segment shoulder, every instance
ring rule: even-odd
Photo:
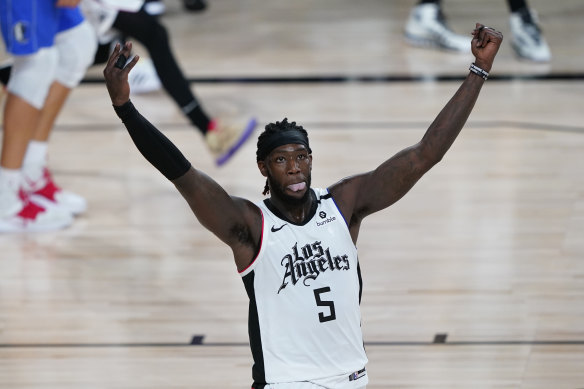
[[[358,195],[361,188],[364,182],[367,173],[346,177],[330,186],[327,189],[337,204],[351,204]]]
[[[235,196],[230,196],[239,209],[247,215],[255,219],[259,216],[261,219],[262,211],[262,206],[263,202],[259,201],[255,202],[241,197]]]
[[[311,188],[314,192],[317,198],[320,198],[329,194],[329,192],[328,188],[313,188],[315,187]]]
[[[361,218],[359,214],[360,210],[357,209],[357,205],[361,196],[367,185],[366,185],[370,172],[347,177],[346,177],[327,188],[336,205],[345,220],[350,227],[351,228],[359,226]]]

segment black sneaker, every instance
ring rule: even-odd
[[[207,8],[207,4],[206,0],[183,0],[183,4],[185,8],[186,9],[190,11],[197,12],[203,11]]]

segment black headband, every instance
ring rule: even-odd
[[[266,139],[262,143],[258,145],[258,149],[256,155],[258,161],[263,160],[276,148],[283,145],[290,144],[300,144],[304,145],[307,149],[310,154],[312,149],[310,149],[308,139],[305,135],[298,131],[294,130],[288,131],[273,133]]]

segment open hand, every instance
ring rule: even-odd
[[[109,95],[114,106],[120,106],[130,100],[130,87],[128,81],[128,75],[131,70],[139,60],[139,56],[135,55],[130,62],[126,64],[127,60],[131,56],[132,42],[127,42],[122,48],[118,42],[115,47],[111,55],[103,72],[105,79]]]
[[[495,57],[503,40],[503,36],[501,32],[489,27],[483,25],[479,23],[476,23],[476,27],[472,32],[473,38],[471,44],[472,53],[476,59],[474,64],[488,72],[490,71]]]

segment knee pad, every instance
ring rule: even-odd
[[[55,80],[69,88],[73,88],[77,86],[84,76],[88,68],[93,62],[97,45],[97,38],[95,30],[88,22],[85,21],[75,27],[59,33],[55,38],[55,46],[58,52],[58,64],[55,75]]]
[[[53,83],[58,61],[58,51],[53,47],[48,48],[43,48],[33,54],[24,56],[15,56],[11,75],[7,87],[8,91],[24,100],[36,108],[40,110],[43,106],[51,85]]]

